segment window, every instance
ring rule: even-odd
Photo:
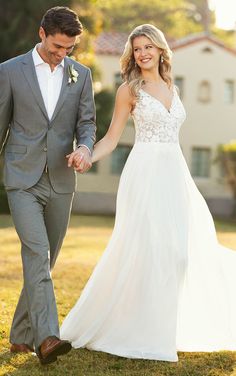
[[[231,80],[226,80],[224,84],[224,103],[230,104],[233,103],[234,99],[234,82]]]
[[[212,48],[207,46],[208,47],[203,48],[202,51],[204,53],[212,53],[213,52]]]
[[[205,80],[204,80],[200,82],[198,90],[198,100],[203,103],[206,103],[210,101],[211,99],[211,86],[209,82]]]
[[[114,152],[112,153],[111,164],[111,173],[114,174],[120,175],[122,171],[129,154],[131,149],[131,147],[126,145],[118,145]]]
[[[192,152],[192,164],[191,168],[192,174],[195,177],[209,177],[210,175],[210,170],[211,152],[210,148],[207,148],[193,147]]]
[[[176,76],[174,80],[175,85],[178,87],[179,91],[179,95],[181,99],[183,99],[184,93],[184,78],[179,76]]]

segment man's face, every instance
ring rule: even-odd
[[[65,34],[55,33],[57,34],[46,36],[44,29],[40,26],[39,34],[41,41],[40,51],[43,59],[51,66],[55,66],[61,63],[65,56],[71,53],[75,45],[77,37],[70,37]]]

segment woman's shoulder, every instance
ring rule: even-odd
[[[120,86],[119,86],[117,90],[117,94],[121,95],[130,96],[131,98],[131,92],[129,86],[127,82],[122,83]]]
[[[129,86],[127,82],[122,83],[118,88],[117,91],[117,95],[118,97],[123,98],[123,100],[130,101],[128,102],[133,102],[134,98],[132,94]]]
[[[131,110],[134,106],[136,101],[134,97],[131,92],[130,88],[127,82],[124,82],[118,87],[116,95],[117,99],[120,103],[123,103],[129,106]]]

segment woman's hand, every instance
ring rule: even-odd
[[[68,158],[68,167],[74,167],[75,170],[80,173],[83,173],[87,171],[91,168],[92,164],[91,154],[89,150],[85,147],[83,146],[81,146],[78,148],[70,154],[65,157]]]

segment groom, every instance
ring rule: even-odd
[[[78,36],[82,33],[82,26],[76,14],[67,7],[55,7],[47,11],[42,20],[39,32],[41,42],[27,53],[0,64],[0,151],[4,150],[5,163],[4,170],[4,182],[15,227],[21,241],[24,284],[13,320],[10,336],[11,352],[27,352],[35,350],[42,365],[55,362],[58,356],[67,353],[71,348],[71,343],[60,340],[57,310],[50,270],[53,268],[63,241],[68,223],[75,184],[75,175],[74,168],[82,173],[91,167],[91,155],[95,138],[95,113],[90,70],[66,56],[72,52]],[[69,164],[65,156],[70,155]]]

